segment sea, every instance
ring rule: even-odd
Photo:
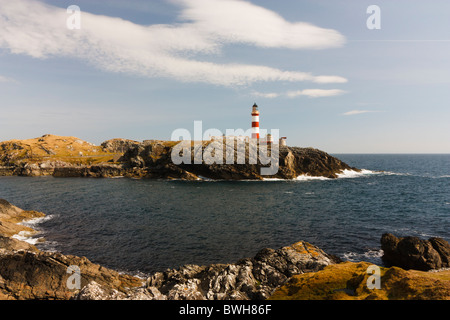
[[[41,249],[86,257],[93,262],[123,272],[143,276],[188,264],[206,265],[216,263],[233,263],[242,258],[253,257],[260,250],[267,247],[276,249],[304,240],[345,261],[366,261],[382,265],[380,243],[381,234],[388,232],[398,236],[416,236],[421,238],[440,237],[450,242],[450,154],[334,154],[351,166],[364,169],[360,172],[346,171],[336,179],[302,176],[295,180],[235,181],[218,181],[206,180],[192,181],[113,178],[0,177],[0,197],[23,209],[44,212],[47,216],[27,223],[40,232],[35,235],[20,234],[16,237],[35,244]]]

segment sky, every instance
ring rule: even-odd
[[[0,141],[33,138],[48,134],[76,137],[97,144],[113,138],[170,140],[175,129],[184,128],[194,132],[194,121],[202,121],[203,129],[248,129],[251,125],[251,107],[256,101],[260,111],[260,128],[269,130],[277,129],[290,146],[313,147],[332,153],[450,153],[450,2],[446,0],[420,1],[413,0],[381,1],[349,0],[154,0],[79,0],[0,0]],[[66,9],[72,5],[80,7],[79,12]],[[380,11],[367,10],[375,4]]]

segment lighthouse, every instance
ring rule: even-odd
[[[251,138],[254,139],[258,139],[258,141],[260,137],[259,132],[259,114],[258,107],[255,102],[252,108],[252,114],[251,112],[252,118],[252,134]]]

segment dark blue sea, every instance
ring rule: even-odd
[[[385,231],[399,236],[414,235],[422,238],[441,237],[450,242],[450,155],[371,155],[341,154],[335,156],[352,166],[365,169],[361,174],[348,173],[337,179],[311,179],[303,177],[295,181],[174,181],[156,180],[32,177],[0,177],[0,197],[24,209],[42,211],[48,216],[32,226],[41,232],[36,236],[46,240],[36,244],[42,249],[83,256],[94,262],[121,271],[146,274],[188,264],[231,263],[245,257],[252,257],[262,248],[269,247],[274,249],[304,240],[346,260],[357,261],[363,260],[381,264],[380,238]]]

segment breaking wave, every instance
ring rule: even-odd
[[[378,171],[374,171],[366,169],[362,169],[361,171],[351,170],[346,169],[337,175],[338,178],[356,178],[365,176],[381,174],[385,172]],[[333,180],[333,179],[321,176],[299,175],[295,180],[301,181],[318,180]]]
[[[35,245],[40,242],[44,241],[44,238],[42,237],[36,237],[36,232],[24,231],[20,231],[19,233],[12,236],[12,238],[29,243],[30,244]]]
[[[304,175],[300,175],[294,180],[301,181],[319,180],[331,180],[331,179],[326,177],[320,176],[314,176]]]
[[[290,179],[275,178],[263,178],[263,181],[287,181]],[[259,180],[254,180],[257,181]]]
[[[45,240],[44,238],[40,236],[42,233],[37,226],[39,224],[45,221],[47,221],[53,218],[55,216],[51,215],[47,215],[47,216],[35,218],[25,221],[20,222],[19,224],[33,229],[35,231],[21,231],[17,234],[13,235],[12,238],[14,238],[18,240],[26,242],[33,245],[44,242]]]
[[[28,227],[33,228],[39,224],[45,221],[47,221],[51,219],[53,219],[54,215],[47,215],[43,217],[34,218],[26,221],[22,221],[20,224]]]
[[[377,175],[411,175],[407,173],[398,173],[386,171],[377,171],[366,169],[362,169],[359,171],[355,170],[351,170],[345,169],[340,173],[336,174],[338,179],[356,178]],[[264,181],[314,181],[312,180],[326,181],[335,180],[335,179],[322,176],[312,176],[308,174],[302,174],[293,179],[278,178],[268,177],[261,180],[257,179],[242,179],[237,181],[253,182]],[[198,175],[198,181],[207,181],[212,182],[225,181],[229,181],[225,179],[213,179]],[[447,177],[446,175],[442,177]],[[171,181],[176,180],[176,178]]]
[[[381,257],[383,256],[383,250],[379,249],[370,249],[362,253],[350,252],[348,252],[344,253],[342,257],[343,260],[354,262],[364,261],[374,263],[378,265],[382,265],[382,261]]]
[[[361,171],[351,170],[346,169],[341,172],[342,173],[337,174],[338,178],[356,178],[364,176],[380,174],[384,172],[377,171],[374,171],[366,169],[361,169]]]

